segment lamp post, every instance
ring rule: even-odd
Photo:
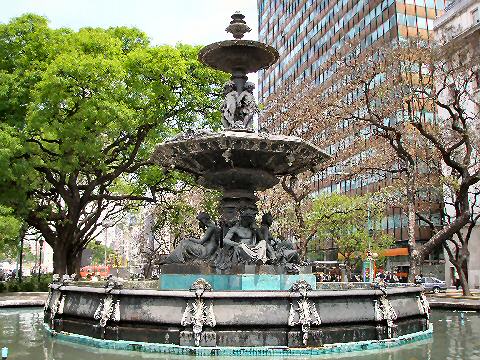
[[[22,283],[23,267],[23,250],[24,240],[24,236],[21,236],[20,243],[19,263],[18,278],[19,283]]]
[[[44,240],[43,239],[39,239],[40,250],[39,253],[39,260],[38,277],[38,281],[40,281],[41,272],[42,260],[42,256]]]

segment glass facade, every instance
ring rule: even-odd
[[[368,47],[380,38],[395,39],[416,36],[428,39],[433,28],[433,19],[442,13],[445,6],[444,0],[324,0],[258,0],[259,16],[259,40],[277,48],[281,57],[278,63],[266,70],[260,71],[258,88],[260,101],[264,100],[286,81],[312,77],[321,83],[329,77],[328,70],[320,74],[320,67],[347,41],[354,39],[360,39],[363,48]]]
[[[277,49],[280,55],[279,61],[270,68],[259,72],[258,94],[260,103],[286,82],[312,78],[319,84],[327,80],[335,71],[333,67],[325,69],[322,65],[349,40],[360,41],[360,49],[367,48],[379,39],[396,40],[414,36],[429,39],[433,26],[433,19],[444,12],[445,0],[258,0],[259,20],[259,39]],[[359,194],[377,190],[389,183],[389,174],[383,173],[363,176],[338,182],[326,181],[333,174],[342,173],[343,164],[338,164],[312,177],[313,196],[323,193],[337,192]],[[382,223],[382,227],[399,241],[407,240],[406,217],[399,208],[390,208]],[[347,136],[338,144],[332,145],[324,151],[330,154],[346,147],[351,139]],[[435,224],[440,224],[440,205],[433,207],[428,215]],[[426,230],[425,224],[417,222],[417,238],[427,238],[430,234]],[[359,162],[368,157],[374,155],[370,149],[351,157],[350,162],[356,158]],[[367,142],[371,130],[367,127],[360,132]],[[394,119],[387,121],[398,121]]]

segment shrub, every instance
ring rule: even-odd
[[[17,280],[12,280],[7,282],[7,290],[10,292],[18,292],[19,290],[19,285]]]
[[[19,291],[26,292],[32,292],[36,290],[36,285],[35,280],[31,278],[27,278],[20,284],[18,284],[19,287]],[[16,282],[18,283],[18,281]]]
[[[7,287],[6,288],[6,283],[2,281],[0,281],[0,292],[2,292],[6,291]]]
[[[41,276],[40,282],[38,282],[37,287],[37,291],[45,292],[49,290],[49,285],[52,281],[53,274],[47,274]]]

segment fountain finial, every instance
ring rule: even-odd
[[[245,16],[238,11],[231,16],[232,20],[229,25],[225,30],[228,32],[232,33],[233,37],[236,39],[242,39],[244,36],[244,34],[251,31],[251,27],[247,26],[245,20],[244,21]]]

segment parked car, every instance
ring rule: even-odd
[[[445,282],[441,280],[434,277],[422,277],[420,281],[421,285],[425,288],[425,291],[430,291],[434,293],[438,293],[441,291],[445,291],[447,290],[447,286]]]

